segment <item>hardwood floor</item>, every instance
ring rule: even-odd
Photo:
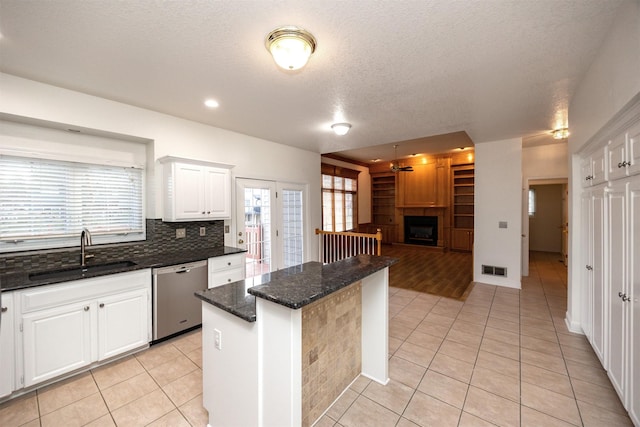
[[[400,245],[383,245],[382,250],[382,255],[400,258],[399,262],[390,267],[389,286],[394,287],[413,290],[464,301],[471,288],[472,276],[472,253],[450,252],[436,252],[429,248],[424,248],[416,246]]]

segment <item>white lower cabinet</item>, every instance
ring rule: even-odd
[[[208,280],[208,288],[211,288],[241,280],[245,278],[245,253],[240,253],[212,258],[208,259],[208,271],[209,275]]]
[[[151,269],[137,271],[32,288],[15,292],[16,316],[16,389],[31,386],[146,345],[151,341]]]
[[[14,364],[14,323],[13,321],[14,315],[13,292],[4,292],[1,297],[2,301],[0,313],[0,398],[11,394],[14,389],[14,375],[15,371]]]
[[[94,360],[92,338],[94,327],[96,323],[95,304],[82,302],[26,314],[22,316],[23,337],[24,388],[41,382],[88,365]]]
[[[147,289],[139,289],[134,291],[100,298],[98,302],[98,360],[103,360],[142,346],[149,342],[148,329],[149,331],[148,300],[149,293]]]

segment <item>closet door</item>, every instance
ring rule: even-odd
[[[594,349],[603,366],[606,366],[607,358],[606,352],[607,312],[607,290],[605,276],[604,262],[605,214],[605,195],[603,186],[592,190],[591,205],[591,209],[593,217],[593,226],[591,231],[592,253],[592,304],[592,335],[591,342]]]
[[[629,226],[627,230],[629,238],[629,257],[628,279],[629,287],[629,301],[626,302],[629,316],[629,375],[630,383],[628,387],[628,410],[630,416],[636,425],[640,425],[640,177],[635,177],[634,181],[629,183],[628,196],[628,216]]]
[[[581,218],[582,234],[584,237],[582,249],[582,258],[584,267],[582,271],[582,285],[585,290],[582,294],[582,310],[583,316],[581,325],[584,333],[588,340],[593,344],[593,231],[594,227],[593,222],[593,216],[592,195],[591,191],[583,191],[581,199]]]
[[[624,401],[626,383],[625,378],[625,352],[627,327],[626,322],[626,304],[622,298],[627,294],[626,284],[627,262],[626,257],[627,253],[626,214],[626,181],[617,182],[607,191],[608,219],[608,232],[607,241],[609,250],[608,257],[608,264],[609,268],[608,275],[609,295],[608,299],[609,313],[609,327],[608,364],[607,368],[609,376],[615,389]]]

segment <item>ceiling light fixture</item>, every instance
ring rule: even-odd
[[[296,70],[305,66],[311,55],[315,50],[317,44],[313,35],[305,30],[294,26],[283,26],[272,31],[266,36],[265,45],[267,49],[272,55],[277,65],[286,70]]]
[[[215,108],[219,107],[219,103],[215,100],[211,99],[207,99],[204,103],[206,107],[211,108]]]
[[[347,123],[336,123],[332,125],[331,126],[331,127],[335,134],[341,136],[346,135],[349,131],[351,127],[351,124]]]
[[[558,129],[557,129],[552,132],[553,136],[553,138],[558,140],[562,139],[566,139],[570,134],[568,130],[568,128],[560,128]]]

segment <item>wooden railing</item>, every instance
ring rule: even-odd
[[[319,242],[319,254],[320,262],[327,263],[331,263],[360,254],[381,255],[382,235],[382,231],[378,228],[377,233],[373,234],[350,232],[329,232],[316,229],[315,234],[320,235]]]

